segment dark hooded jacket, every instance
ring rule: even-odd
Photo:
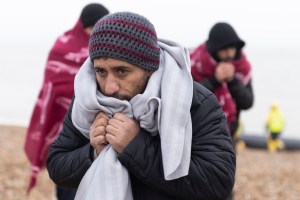
[[[236,47],[237,51],[236,58],[235,56],[235,61],[238,61],[241,57],[242,53],[241,50],[245,45],[245,41],[241,40],[231,25],[227,23],[221,22],[215,24],[210,31],[208,40],[206,41],[206,45],[207,50],[216,62],[220,62],[220,60],[217,56],[217,51],[229,47]],[[236,77],[232,81],[227,84],[231,95],[235,102],[236,106],[236,121],[231,122],[230,126],[231,134],[234,135],[237,130],[238,126],[238,122],[241,110],[246,110],[252,107],[254,102],[254,96],[252,86],[252,77],[246,85],[242,84]],[[214,93],[217,88],[221,86],[221,83],[218,82],[214,76],[199,81],[202,85]]]
[[[142,129],[129,145],[125,148],[124,152],[118,155],[118,159],[128,170],[130,174],[133,196],[135,200],[169,200],[183,199],[190,200],[197,199],[206,200],[225,199],[229,194],[233,188],[235,177],[235,165],[236,159],[231,139],[226,127],[226,119],[218,102],[214,95],[195,81],[194,85],[193,98],[190,111],[192,119],[193,134],[192,141],[190,167],[188,176],[169,181],[164,180],[160,140],[159,136],[152,137],[149,133]],[[70,188],[77,188],[84,175],[93,162],[93,149],[88,141],[74,126],[71,120],[72,103],[65,118],[63,129],[49,151],[49,156],[47,160],[47,168],[51,179],[60,186]]]
[[[240,54],[240,50],[245,46],[245,42],[239,38],[239,37],[233,28],[233,27],[226,23],[218,23],[213,26],[209,33],[209,37],[206,43],[206,46],[208,51],[214,58],[218,63],[220,61],[218,57],[216,55],[217,51],[228,47],[236,47],[238,52],[236,58],[237,59],[239,58]]]

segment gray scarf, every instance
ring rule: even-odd
[[[153,135],[159,134],[161,139],[161,145],[164,174],[165,180],[173,180],[188,175],[190,161],[192,132],[192,128],[190,110],[193,92],[193,82],[190,73],[190,62],[188,50],[171,41],[161,40],[157,43],[161,49],[160,62],[159,69],[154,72],[149,79],[147,86],[143,94],[138,94],[128,102],[114,98],[105,96],[97,90],[97,83],[93,66],[89,58],[85,62],[76,76],[75,81],[75,98],[72,113],[72,121],[75,126],[85,137],[89,138],[90,127],[99,111],[103,111],[112,117],[114,113],[120,112],[136,119],[140,122],[140,127],[148,131]],[[93,163],[81,181],[75,199],[103,199],[107,200],[118,199],[122,199],[129,200],[133,199],[131,191],[131,187],[129,175],[127,170],[117,159],[117,153],[108,144]]]

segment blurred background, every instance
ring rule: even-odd
[[[144,15],[155,25],[158,37],[173,40],[191,49],[197,46],[208,38],[208,32],[215,23],[221,21],[230,23],[246,43],[244,50],[252,66],[255,101],[254,105],[250,110],[242,112],[241,117],[245,134],[254,135],[265,135],[264,125],[266,116],[272,103],[277,101],[286,119],[286,128],[283,134],[284,138],[300,139],[299,119],[300,105],[299,79],[300,69],[298,58],[300,57],[300,28],[299,23],[300,13],[297,1],[291,0],[254,0],[250,1],[228,0],[224,1],[218,0],[187,0],[183,1],[159,0],[144,1],[138,0],[108,0],[94,1],[78,0],[74,1],[68,0],[61,1],[57,0],[45,1],[32,0],[22,1],[1,0],[0,5],[0,97],[0,125],[27,127],[31,116],[32,110],[42,83],[47,56],[58,35],[73,27],[78,19],[81,9],[88,3],[97,2],[102,4],[108,8],[110,12],[123,11],[132,11]],[[247,174],[250,165],[255,163],[256,170],[263,166],[260,161],[266,161],[271,158],[266,154],[258,158],[255,150],[254,152],[241,153],[237,156],[244,156],[253,160],[237,160],[238,166],[241,170],[237,172],[240,176],[237,180],[236,191],[241,190],[248,185],[249,181],[254,182],[264,174],[270,174],[264,181],[270,181],[278,171],[270,170],[266,173],[260,173],[250,178]],[[289,170],[292,168],[299,168],[299,153],[294,152],[288,156],[282,155],[274,161],[279,165],[288,160],[292,160],[288,166],[284,166],[282,170],[286,172],[282,177],[290,175],[296,177],[300,174],[298,169]],[[283,185],[269,185],[270,194],[261,192],[261,196],[251,197],[251,192],[260,190],[259,185],[240,195],[240,199],[262,199],[268,195],[269,199],[280,199],[279,191],[274,197],[275,190]],[[294,189],[295,185],[288,182],[284,191],[295,194],[288,199],[300,199]],[[23,133],[19,140],[21,153],[25,129],[15,129],[6,132]],[[0,198],[5,186],[0,182]],[[1,140],[0,142],[1,151],[5,146]],[[283,177],[280,183],[287,182]],[[2,150],[1,158],[6,156]],[[29,171],[29,165],[24,169]],[[263,188],[266,182],[261,182]],[[0,174],[0,179],[5,176]],[[13,151],[14,147],[8,150]],[[49,193],[53,192],[53,187]],[[265,168],[274,166],[269,165]]]
[[[300,16],[295,0],[269,0],[261,1],[257,0],[247,1],[229,0],[225,1],[215,0],[208,0],[196,1],[192,0],[178,1],[163,1],[153,0],[149,1],[127,0],[120,1],[114,0],[104,0],[100,2],[112,12],[119,11],[133,11],[144,15],[152,21],[155,26],[159,37],[175,40],[189,48],[195,47],[207,39],[209,30],[213,24],[219,21],[225,21],[231,24],[246,43],[245,51],[253,67],[253,82],[255,98],[255,103],[252,109],[242,113],[242,121],[244,125],[245,132],[251,134],[262,134],[264,130],[264,119],[273,100],[278,102],[286,118],[287,124],[284,136],[291,137],[300,137],[300,132],[298,128],[299,120],[297,116],[300,111],[299,97],[299,83],[298,78],[300,71],[298,59],[300,55],[300,27],[297,22]],[[36,0],[18,1],[2,0],[0,8],[1,31],[0,36],[0,52],[1,56],[0,63],[0,90],[1,94],[0,109],[0,124],[28,125],[31,113],[43,79],[43,72],[48,54],[57,36],[75,24],[83,7],[92,1],[79,0],[75,1],[40,1]]]

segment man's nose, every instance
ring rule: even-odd
[[[118,92],[119,90],[119,85],[117,81],[112,76],[108,76],[106,82],[105,89],[105,93],[108,95],[112,95]]]

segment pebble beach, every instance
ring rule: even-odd
[[[263,149],[238,148],[237,153],[237,163],[236,180],[234,188],[235,200],[300,200],[300,151],[283,151],[275,153],[270,153]],[[28,183],[30,176],[30,165],[23,151],[24,141],[26,134],[26,127],[10,126],[1,125],[0,128],[0,158],[1,162],[0,169],[0,199],[7,200],[55,200],[55,188],[53,183],[49,178],[46,170],[43,170],[39,173],[36,186],[27,196],[26,192]]]

